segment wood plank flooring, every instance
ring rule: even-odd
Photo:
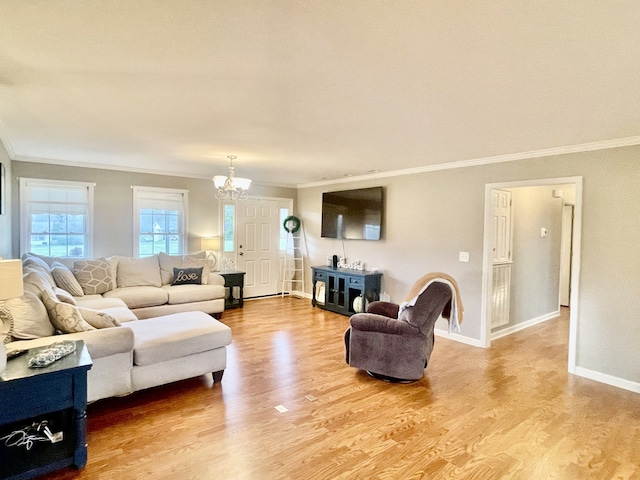
[[[278,297],[246,302],[243,309],[226,311],[222,320],[233,329],[233,343],[228,352],[228,366],[221,385],[213,385],[209,376],[190,380],[92,404],[88,410],[89,461],[85,470],[66,469],[46,477],[53,479],[443,479],[640,479],[640,395],[567,374],[568,315],[495,341],[491,349],[479,349],[437,337],[430,364],[421,382],[405,385],[384,383],[344,364],[343,334],[349,318],[311,307],[308,300]],[[287,413],[276,412],[277,404],[287,407]]]

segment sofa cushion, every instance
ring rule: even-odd
[[[50,320],[54,327],[64,333],[72,333],[93,330],[94,328],[83,319],[77,307],[73,305],[59,301],[52,291],[46,290],[42,292],[42,299],[49,315]]]
[[[74,262],[74,258],[68,257],[62,257],[46,256],[38,254],[32,252],[28,252],[22,256],[23,260],[29,256],[34,257],[41,259],[51,268],[54,262],[58,262],[66,266],[72,270]]]
[[[28,349],[51,344],[58,341],[73,340],[83,340],[88,350],[93,361],[97,359],[119,354],[124,354],[132,352],[134,343],[133,332],[129,329],[119,327],[115,328],[97,329],[89,331],[46,337],[38,339],[17,341],[9,344],[7,350]]]
[[[119,298],[130,308],[138,308],[165,304],[168,300],[168,293],[162,288],[147,286],[134,286],[136,287],[117,288],[104,294],[104,298]]]
[[[56,261],[51,265],[51,272],[57,286],[65,290],[73,296],[79,297],[84,295],[83,289],[74,275],[72,271],[63,264]]]
[[[131,328],[134,333],[134,365],[149,365],[222,347],[231,344],[231,329],[227,326],[202,312],[185,312],[143,320],[126,325],[120,328]]]
[[[98,259],[76,260],[74,263],[73,273],[81,286],[84,294],[102,294],[114,288],[114,282],[111,273],[111,268],[109,262],[104,258],[96,258]]]
[[[196,268],[174,267],[174,280],[172,285],[202,285],[202,267]]]
[[[180,304],[204,301],[216,299],[225,297],[225,290],[223,286],[217,285],[166,285],[161,288],[166,291],[168,295],[168,304]]]
[[[186,255],[169,255],[161,251],[158,256],[159,260],[162,284],[165,285],[171,285],[174,281],[174,268],[178,268],[182,267],[189,268],[203,267],[202,279],[201,283],[206,284],[208,280],[208,276],[210,271],[210,267],[207,259],[206,258],[206,252],[202,252]]]
[[[117,274],[117,282],[118,288],[138,286],[150,286],[159,287],[162,285],[158,255],[142,258],[122,257],[118,257]]]
[[[108,309],[106,308],[125,307],[126,309],[126,305],[124,301],[118,298],[114,297],[110,298],[99,295],[84,295],[86,296],[76,298],[76,304],[79,306],[101,310]]]
[[[11,332],[12,339],[31,339],[49,336],[55,334],[55,329],[50,320],[46,309],[44,305],[37,294],[27,291],[26,290],[23,296],[8,300],[3,304],[9,311],[13,318],[13,328]]]

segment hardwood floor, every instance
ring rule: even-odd
[[[423,380],[409,385],[384,383],[345,365],[342,335],[348,325],[348,318],[312,307],[309,300],[281,297],[245,302],[243,310],[226,311],[222,320],[233,329],[233,343],[228,351],[228,366],[221,385],[213,385],[210,376],[190,380],[92,404],[88,411],[89,462],[83,471],[66,469],[47,477],[53,479],[395,479],[581,479],[640,479],[640,395],[567,374],[568,316],[564,316],[496,341],[491,349],[478,349],[439,337]],[[276,405],[286,406],[287,413],[276,412]]]

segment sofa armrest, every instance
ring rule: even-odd
[[[210,272],[208,278],[208,284],[211,285],[217,285],[224,286],[225,284],[225,280],[223,276],[219,274],[214,272]]]
[[[55,335],[31,340],[24,340],[12,342],[7,345],[7,351],[22,349],[26,349],[49,345],[56,342],[71,340],[83,340],[92,358],[97,359],[121,353],[133,352],[134,336],[132,329],[124,327],[113,327],[76,333]]]
[[[394,303],[383,301],[375,301],[368,304],[366,312],[368,313],[372,313],[381,315],[392,318],[397,318],[399,310],[399,305]]]
[[[396,335],[413,336],[419,336],[420,332],[417,328],[404,321],[372,313],[359,313],[350,317],[350,324],[353,330],[381,333]]]

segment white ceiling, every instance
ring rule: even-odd
[[[237,155],[236,174],[267,184],[300,185],[378,170],[385,172],[622,139],[637,144],[640,138],[640,2],[616,0],[545,1],[477,0],[453,2],[449,0],[187,0],[1,0],[0,5],[0,137],[13,159],[170,173],[205,177],[226,172],[229,154]]]

